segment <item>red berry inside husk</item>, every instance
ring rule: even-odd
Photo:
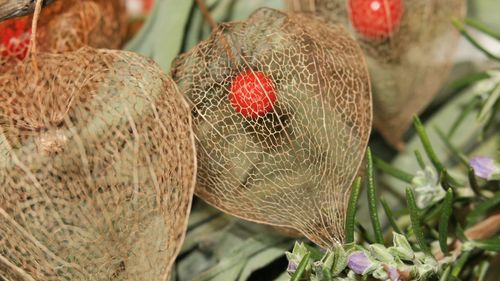
[[[253,118],[264,115],[272,110],[275,103],[277,94],[272,80],[262,72],[258,71],[247,71],[237,75],[232,81],[230,91],[228,98],[235,111],[240,113],[244,116]]]
[[[31,27],[27,18],[16,19],[10,20],[0,24],[0,41],[1,49],[0,56],[6,58],[10,57],[15,58],[22,60],[27,56],[30,42]]]
[[[353,26],[358,33],[369,39],[385,39],[391,36],[400,26],[404,11],[404,7],[403,0],[349,0],[348,7],[350,20]]]

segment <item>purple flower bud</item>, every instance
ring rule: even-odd
[[[392,281],[400,281],[400,274],[398,270],[394,267],[389,265],[385,269],[389,276],[389,279]]]
[[[296,263],[293,261],[289,261],[287,269],[288,272],[292,273],[296,271],[297,267],[297,263]]]
[[[489,180],[493,174],[496,168],[495,165],[494,161],[492,158],[483,156],[479,156],[472,158],[469,162],[470,165],[474,170],[476,176],[485,179]]]
[[[364,252],[360,251],[359,251],[352,253],[348,258],[348,266],[351,270],[357,274],[362,274],[369,268],[374,264],[369,260],[369,259]]]

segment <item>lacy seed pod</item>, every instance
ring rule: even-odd
[[[91,0],[77,1],[59,0],[54,3],[42,9],[37,29],[37,39],[38,49],[43,52],[61,53],[75,50],[83,46],[89,46],[97,48],[119,49],[126,34],[126,12],[124,0]],[[23,60],[28,52],[31,29],[32,15],[23,17],[11,19],[0,23],[0,62],[8,60]]]
[[[366,56],[370,72],[373,90],[374,124],[388,142],[399,149],[404,147],[402,137],[412,122],[412,117],[424,110],[436,95],[446,80],[452,63],[454,51],[460,36],[451,23],[452,17],[462,17],[465,13],[465,0],[460,0],[287,0],[294,11],[313,12],[331,22],[340,23],[349,28],[360,44]]]
[[[189,106],[173,81],[149,60],[129,52],[96,50],[87,46],[76,51],[62,54],[40,53],[34,56],[43,67],[34,72],[30,58],[17,64],[8,71],[0,74],[0,275],[10,280],[167,280],[170,268],[184,238],[194,187],[196,161]]]
[[[342,241],[346,204],[350,188],[363,157],[371,127],[371,97],[368,75],[361,49],[342,27],[328,24],[314,17],[287,14],[271,9],[259,9],[247,21],[222,24],[208,39],[174,61],[172,73],[182,92],[187,95],[193,107],[194,125],[198,155],[198,173],[196,193],[209,203],[226,212],[247,220],[297,230],[318,244],[327,247]]]

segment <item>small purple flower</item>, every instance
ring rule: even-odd
[[[479,156],[472,158],[469,162],[470,165],[474,170],[476,176],[487,180],[491,179],[492,176],[496,169],[494,161],[491,157]]]
[[[348,266],[351,270],[357,274],[362,274],[369,268],[373,265],[373,264],[363,251],[359,251],[352,253],[348,258]]]
[[[293,261],[289,261],[287,269],[288,272],[292,273],[296,271],[297,267],[297,263],[296,263]]]

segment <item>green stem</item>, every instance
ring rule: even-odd
[[[377,194],[376,193],[376,187],[374,179],[373,162],[371,150],[369,147],[367,150],[367,174],[368,178],[367,179],[368,184],[367,187],[367,191],[369,207],[369,212],[373,229],[375,235],[375,239],[377,243],[384,244],[383,234],[382,233],[380,221],[378,215],[378,211],[376,199]]]
[[[417,162],[418,163],[420,168],[423,170],[425,169],[425,165],[426,166],[422,156],[419,150],[415,150],[414,152]]]
[[[361,179],[359,176],[355,181],[351,193],[348,205],[346,219],[345,233],[346,239],[346,243],[350,243],[354,242],[354,232],[356,221],[355,215],[356,217],[357,201],[358,203],[361,187]]]

